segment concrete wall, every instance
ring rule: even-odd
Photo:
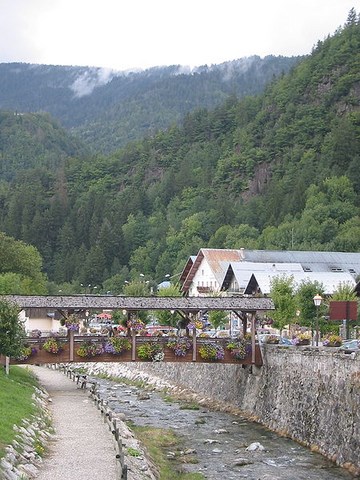
[[[247,415],[273,430],[288,436],[317,451],[360,476],[360,355],[337,353],[335,349],[330,348],[294,347],[290,348],[266,345],[264,352],[264,366],[260,368],[231,365],[179,363],[148,363],[126,364],[126,367],[151,374],[216,400],[238,407]]]

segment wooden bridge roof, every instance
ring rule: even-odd
[[[143,297],[103,295],[41,296],[5,295],[0,298],[11,301],[23,309],[28,308],[83,309],[113,309],[136,310],[178,310],[186,312],[204,311],[211,310],[220,310],[250,312],[273,310],[274,305],[271,299],[267,297],[189,297]]]

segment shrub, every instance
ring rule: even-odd
[[[19,355],[15,358],[18,360],[22,361],[26,360],[31,356],[37,353],[37,349],[35,347],[27,346],[29,345],[24,345],[21,350]]]
[[[338,335],[334,334],[329,334],[323,341],[323,345],[326,346],[341,346],[342,342],[342,337]]]
[[[192,342],[186,337],[180,337],[169,340],[167,344],[167,347],[173,350],[175,356],[185,356],[188,351],[191,347],[192,346]]]
[[[85,341],[81,343],[79,347],[76,351],[77,355],[81,357],[93,357],[102,353],[103,353],[103,349],[101,345],[98,344],[93,341],[89,340],[90,341]]]
[[[62,342],[61,344],[60,340],[54,337],[50,337],[43,345],[43,349],[49,353],[55,354],[60,353],[63,349]]]
[[[234,340],[228,343],[226,347],[230,352],[233,357],[238,360],[242,360],[246,358],[247,354],[251,352],[251,344],[250,344],[243,339],[237,339],[239,340]]]
[[[117,337],[112,337],[108,339],[104,346],[104,350],[106,353],[110,353],[116,355],[120,354],[123,352],[131,349],[131,342],[129,338],[116,336]]]
[[[224,348],[219,344],[213,342],[209,342],[207,343],[203,343],[199,348],[199,353],[201,358],[205,360],[212,360],[214,361],[219,360],[223,360],[225,355]]]
[[[157,358],[155,358],[158,354],[163,354],[163,351],[162,344],[157,342],[147,342],[137,347],[137,354],[140,359],[145,360],[158,360],[160,359],[159,355]]]

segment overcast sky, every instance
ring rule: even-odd
[[[345,23],[349,11],[353,7],[360,13],[360,0],[151,0],[0,0],[0,62],[22,62],[43,64],[109,67],[118,70],[178,64],[186,66],[210,65],[253,55],[265,56],[270,54],[287,56],[309,54],[314,45]]]

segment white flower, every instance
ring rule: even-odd
[[[165,356],[164,352],[160,352],[156,354],[155,354],[153,358],[153,362],[160,362],[164,360],[164,356]]]

